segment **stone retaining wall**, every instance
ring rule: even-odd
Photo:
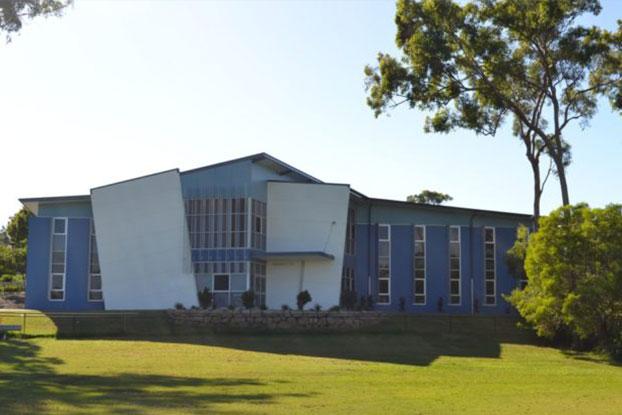
[[[309,331],[343,331],[354,330],[377,325],[383,321],[387,316],[379,312],[371,311],[354,312],[350,311],[304,311],[290,310],[286,311],[276,310],[263,311],[255,310],[237,310],[233,311],[224,309],[222,310],[168,310],[167,312],[172,324],[176,327],[185,327],[204,328],[217,331],[244,330],[290,331],[294,332]]]

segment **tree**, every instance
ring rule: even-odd
[[[602,8],[597,0],[474,0],[462,5],[449,0],[398,0],[395,20],[397,27],[396,43],[403,55],[401,60],[380,52],[377,67],[366,66],[368,95],[367,102],[377,116],[402,104],[425,111],[432,111],[424,126],[425,132],[448,132],[456,128],[467,128],[479,134],[494,136],[507,116],[514,117],[515,132],[526,144],[532,167],[539,166],[540,153],[545,152],[552,160],[560,185],[563,205],[570,204],[565,170],[571,159],[570,146],[564,138],[565,129],[575,121],[584,127],[597,110],[597,100],[602,96],[608,97],[614,109],[622,109],[622,20],[616,32],[576,25],[576,19],[585,13],[598,14]],[[534,189],[540,189],[539,176],[534,170]]]
[[[595,342],[617,353],[622,353],[622,205],[611,205],[603,209],[590,209],[585,203],[573,206],[566,206],[553,211],[549,216],[541,218],[540,229],[530,236],[525,259],[525,270],[529,284],[522,290],[515,290],[508,298],[524,318],[535,327],[539,335],[552,339],[560,333],[570,332],[575,338]]]
[[[24,19],[32,19],[39,16],[47,17],[50,16],[60,16],[64,8],[71,4],[73,0],[0,0],[0,32],[5,32],[7,41],[11,41],[11,35],[20,31],[23,25]]]
[[[417,194],[407,196],[407,202],[426,204],[439,205],[446,201],[450,201],[454,199],[450,195],[439,192],[428,190],[424,190]]]
[[[7,236],[10,244],[11,245],[16,248],[25,247],[27,243],[28,229],[28,221],[30,214],[25,208],[23,208],[10,218],[5,230]]]

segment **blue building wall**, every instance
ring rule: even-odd
[[[503,298],[503,294],[508,294],[518,286],[518,281],[509,273],[506,262],[506,252],[515,242],[517,227],[521,224],[530,226],[526,216],[498,214],[488,212],[412,206],[391,203],[383,204],[375,202],[371,204],[353,204],[356,210],[356,255],[352,259],[344,258],[355,263],[355,287],[358,296],[371,295],[376,299],[378,293],[377,270],[377,236],[378,224],[391,224],[391,282],[390,287],[391,303],[387,305],[376,304],[377,310],[398,311],[400,306],[400,297],[404,298],[406,311],[413,313],[438,313],[439,297],[442,301],[442,312],[452,314],[467,314],[474,313],[497,315],[513,312],[510,306]],[[414,225],[424,225],[426,229],[426,304],[414,304],[413,258],[414,246]],[[486,226],[494,227],[496,235],[496,305],[484,305],[484,246],[483,233]],[[449,226],[460,226],[461,303],[457,305],[449,305]]]
[[[66,262],[65,299],[61,301],[49,301],[50,250],[51,230],[51,218],[34,216],[29,219],[29,226],[26,279],[26,307],[46,311],[75,311],[98,310],[104,309],[104,302],[88,302],[88,275],[90,240],[90,219],[82,218],[68,218]]]

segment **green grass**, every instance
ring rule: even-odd
[[[58,340],[54,338],[16,338],[0,343],[0,414],[62,413],[175,414],[181,413],[280,414],[310,413],[347,414],[619,414],[622,410],[622,369],[595,355],[585,354],[573,355],[529,342],[524,335],[509,336],[511,329],[498,330],[496,335],[478,333],[473,326],[473,320],[463,319],[449,333],[442,320],[430,323],[419,332],[389,333],[243,336],[209,334],[155,338]]]

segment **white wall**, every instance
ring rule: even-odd
[[[304,265],[303,289],[309,290],[313,299],[309,306],[319,303],[325,309],[339,304],[340,286],[343,261],[349,192],[349,187],[345,185],[286,183],[269,182],[267,197],[267,252],[321,251],[335,256],[334,260],[324,260],[306,261]],[[267,265],[267,304],[269,308],[279,308],[283,303],[295,307],[295,298],[300,289],[301,261],[268,261]]]
[[[190,264],[190,254],[179,172],[174,170],[91,190],[91,194],[102,279],[105,308],[110,310],[151,309],[162,309],[171,308],[179,301],[187,307],[197,305],[197,291]]]

